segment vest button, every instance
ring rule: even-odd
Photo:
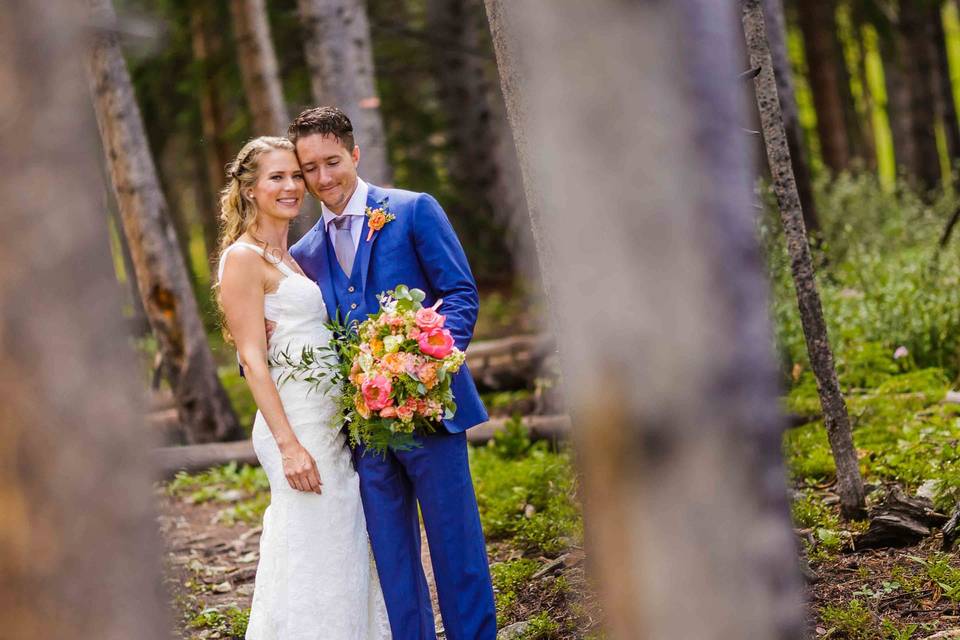
[[[353,286],[349,286],[348,288],[348,292],[352,293],[355,291],[355,287]]]
[[[352,303],[351,305],[351,309],[355,309],[357,308],[357,304],[356,303]]]

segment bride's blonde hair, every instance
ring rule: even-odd
[[[244,197],[244,192],[253,188],[258,180],[260,160],[263,154],[275,150],[285,150],[295,153],[294,145],[286,138],[269,136],[263,136],[248,141],[240,151],[234,161],[227,166],[227,182],[220,195],[220,234],[218,260],[226,248],[235,242],[256,223],[258,212],[256,202],[251,198]]]
[[[220,194],[220,232],[216,265],[221,263],[224,251],[255,225],[259,212],[255,200],[244,196],[244,192],[253,189],[259,178],[261,156],[273,150],[284,150],[296,153],[293,144],[286,138],[270,136],[261,136],[247,142],[227,168],[226,174],[227,182]],[[232,338],[224,321],[219,288],[219,277],[212,283],[216,292],[215,297],[220,314],[222,331],[227,342],[232,343]],[[264,242],[264,258],[268,260],[269,249]]]

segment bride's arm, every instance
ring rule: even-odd
[[[267,364],[267,343],[264,318],[264,271],[262,257],[250,251],[234,251],[229,255],[220,284],[221,301],[227,325],[235,341],[246,381],[257,405],[277,443],[282,457],[284,472],[291,487],[297,490],[321,493],[321,480],[314,459],[298,440],[289,422]]]

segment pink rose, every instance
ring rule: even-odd
[[[377,374],[363,381],[361,387],[361,391],[368,408],[373,411],[378,411],[392,404],[392,399],[390,395],[392,391],[392,386],[390,380],[382,374]]]
[[[416,340],[419,336],[421,332],[419,328],[415,327],[413,327],[409,330],[408,334],[408,338]]]
[[[445,316],[437,312],[435,307],[426,308],[422,308],[417,311],[415,316],[415,320],[419,328],[423,331],[442,328],[445,321]]]
[[[435,328],[430,330],[424,330],[417,338],[419,346],[422,352],[427,355],[441,360],[451,353],[454,345],[454,341],[449,330],[445,329]]]
[[[397,416],[404,421],[409,421],[413,417],[416,410],[416,400],[409,397],[407,401],[396,409]]]

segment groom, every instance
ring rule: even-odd
[[[304,271],[320,287],[329,315],[362,319],[380,309],[376,295],[402,284],[426,291],[425,307],[442,298],[441,311],[459,349],[467,349],[478,313],[478,291],[461,245],[441,207],[431,195],[369,185],[356,175],[361,153],[354,140],[352,124],[345,114],[335,107],[318,107],[302,112],[289,127],[288,136],[295,146],[308,191],[322,203],[323,218],[289,250]],[[436,433],[419,436],[420,447],[407,451],[355,456],[364,511],[394,640],[434,640],[435,632],[429,592],[420,559],[419,503],[431,556],[445,631],[448,640],[493,640],[496,635],[496,614],[484,540],[467,458],[466,429],[488,419],[468,369],[464,366],[451,382],[457,408],[454,419],[444,421]],[[395,218],[378,229],[369,229],[366,208],[386,208]]]

